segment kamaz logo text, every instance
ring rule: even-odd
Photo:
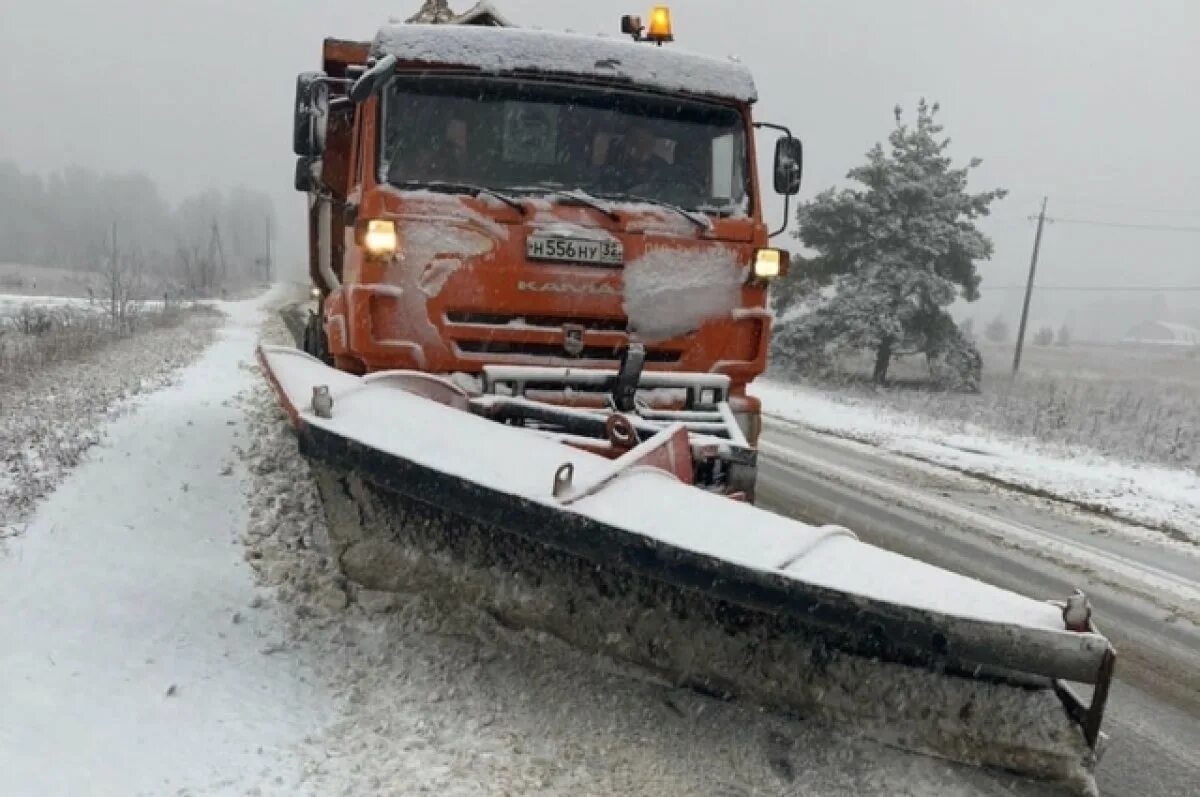
[[[619,287],[606,284],[584,283],[518,281],[517,286],[518,291],[527,292],[591,295],[604,295],[619,296],[623,293]]]

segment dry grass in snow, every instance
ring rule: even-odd
[[[1200,471],[1200,352],[1142,349],[1113,346],[1075,345],[1068,347],[1027,346],[1018,380],[1011,379],[1011,347],[983,346],[985,369],[980,394],[967,394],[927,389],[916,383],[927,376],[918,357],[900,361],[892,370],[895,386],[880,389],[863,382],[861,364],[850,357],[843,364],[847,379],[804,383],[819,389],[833,399],[910,414],[937,423],[943,428],[989,432],[1000,438],[1033,441],[1042,446],[1055,446],[1066,453],[1097,454],[1129,464],[1149,464]]]
[[[77,465],[87,449],[101,441],[103,423],[121,410],[128,398],[166,384],[175,370],[191,362],[209,343],[219,322],[216,311],[198,306],[148,312],[133,336],[114,337],[109,330],[106,318],[82,310],[61,307],[19,314],[4,321],[7,334],[0,338],[0,536],[13,534],[35,504],[59,482],[64,473]]]

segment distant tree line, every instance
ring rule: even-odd
[[[104,275],[111,281],[113,271],[135,272],[144,290],[189,295],[210,295],[225,289],[265,280],[268,276],[268,234],[276,228],[274,205],[267,194],[240,186],[224,190],[212,189],[186,197],[174,207],[164,198],[154,180],[138,172],[111,174],[75,166],[45,175],[24,171],[11,162],[0,161],[0,262],[56,267]]]

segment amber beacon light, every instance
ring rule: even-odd
[[[626,15],[622,17],[621,29],[623,34],[630,35],[636,41],[642,41],[654,43],[660,46],[664,43],[674,41],[670,8],[666,6],[654,6],[651,12],[648,27],[642,24],[642,17]]]
[[[674,41],[672,29],[670,9],[665,6],[655,6],[651,12],[649,28],[646,38],[658,43]]]

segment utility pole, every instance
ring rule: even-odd
[[[119,285],[117,234],[117,223],[114,219],[111,226],[110,280],[110,313],[114,332],[117,328],[117,317]]]
[[[1013,374],[1015,377],[1019,370],[1032,292],[1034,284],[1040,247],[1046,216],[1047,198],[1044,197],[1040,212],[1037,218],[1038,222],[1023,306],[1019,327],[1013,363]]]
[[[228,273],[218,222],[214,219],[211,224],[208,251],[208,279],[205,280],[207,289],[215,288],[218,280],[223,287],[227,279]]]

